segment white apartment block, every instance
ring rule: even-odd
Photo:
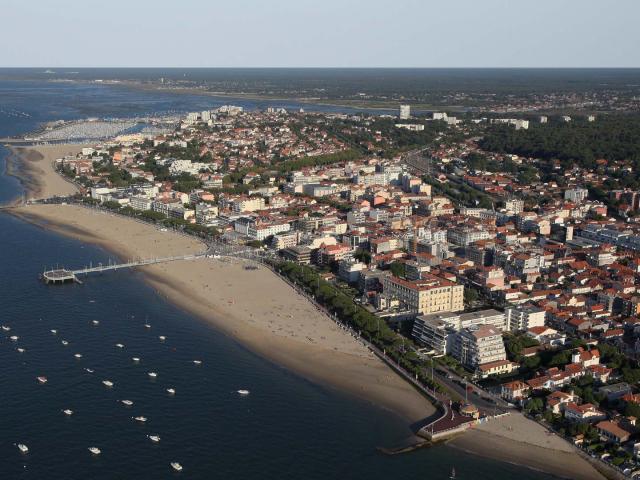
[[[588,195],[588,189],[582,188],[576,188],[574,189],[569,189],[564,192],[564,199],[570,201],[574,203],[581,203],[587,199]]]
[[[265,202],[264,198],[260,197],[251,197],[249,198],[234,199],[232,203],[233,206],[232,209],[234,213],[251,212],[265,209]]]
[[[288,223],[260,224],[256,223],[251,223],[248,227],[247,232],[247,236],[253,239],[262,241],[272,236],[280,233],[289,232],[291,229],[291,225]]]
[[[497,361],[506,360],[506,353],[501,332],[493,326],[487,325],[482,325],[464,329],[456,334],[453,341],[452,350],[452,355],[465,366],[474,369],[484,364]]]
[[[531,305],[517,305],[519,306],[509,307],[505,308],[506,329],[513,332],[518,331],[525,331],[535,327],[540,327],[545,325],[546,312],[542,309]]]

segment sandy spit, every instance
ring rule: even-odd
[[[34,200],[48,198],[56,196],[69,196],[78,192],[77,187],[56,172],[54,168],[55,160],[67,155],[75,155],[81,151],[84,145],[68,144],[21,147],[13,146],[8,147],[12,154],[9,158],[9,173],[19,179],[25,188],[27,200]]]

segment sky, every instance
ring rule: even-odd
[[[0,67],[419,67],[434,68],[457,67],[640,67],[640,27],[640,0],[236,0],[0,0]]]

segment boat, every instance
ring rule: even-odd
[[[80,359],[78,358],[82,358],[82,354],[78,353],[74,354],[74,357]]]
[[[124,345],[120,343],[114,345],[116,346],[116,347],[121,349],[124,348]]]
[[[140,360],[140,358],[138,357],[132,357],[132,361],[135,362],[139,362]]]
[[[11,341],[15,342],[19,340],[19,337],[14,335],[14,336],[9,337]]]
[[[39,383],[43,384],[47,383],[48,380],[47,379],[45,376],[38,376],[37,379]]]
[[[176,462],[171,462],[171,466],[174,470],[178,471],[182,471],[183,469],[182,465],[180,463]]]
[[[89,373],[94,373],[94,370],[89,368],[85,368],[85,371]]]
[[[152,442],[157,443],[160,441],[160,437],[156,435],[149,435],[147,436]]]
[[[114,383],[109,380],[103,380],[102,383],[107,387],[113,387]]]
[[[452,467],[451,473],[449,478],[451,479],[455,479],[456,477],[456,472],[454,467]]]
[[[52,329],[50,330],[52,334],[56,335],[57,334],[57,330],[56,329]]]
[[[126,399],[121,401],[124,405],[128,406],[132,406],[133,404],[134,403],[130,400],[126,400]]]
[[[29,451],[28,447],[24,444],[21,443],[17,445],[18,449],[23,453],[28,453]]]
[[[239,389],[241,390],[237,390],[237,393],[244,396],[245,395],[249,395],[250,393],[250,391],[245,389]]]
[[[99,448],[95,447],[89,447],[88,449],[92,454],[97,455],[101,454],[101,450]]]
[[[67,346],[69,342],[65,340],[63,340],[61,341],[62,345]]]
[[[145,324],[144,327],[148,329],[152,328],[151,327],[151,325],[149,324]]]
[[[99,325],[100,322],[97,320],[92,320],[92,324],[95,325]]]
[[[157,377],[157,373],[155,372],[148,372],[148,376],[152,378],[156,378]]]
[[[138,417],[133,417],[134,419],[135,420],[139,422],[144,423],[147,421],[147,418],[143,416],[136,416]]]
[[[166,339],[166,337],[164,336],[160,336],[158,337],[160,341],[165,341]]]
[[[68,416],[69,416],[73,415],[73,411],[69,409],[65,409],[64,411],[63,409],[63,413]]]
[[[5,331],[9,331],[12,329],[8,326],[4,325],[2,325],[1,329]]]
[[[17,349],[16,349],[18,353],[24,353],[25,351],[25,349],[23,348],[18,347]]]
[[[202,361],[200,360],[193,360],[193,363],[196,365],[201,365],[202,363]]]
[[[167,391],[170,395],[175,395],[176,392],[174,388],[167,388],[166,392]]]

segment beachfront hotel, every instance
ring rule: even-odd
[[[394,276],[384,277],[383,282],[383,288],[385,295],[389,298],[396,298],[411,311],[421,315],[442,312],[452,312],[464,310],[463,293],[464,287],[446,279],[424,272],[421,279],[413,281],[405,280]]]

